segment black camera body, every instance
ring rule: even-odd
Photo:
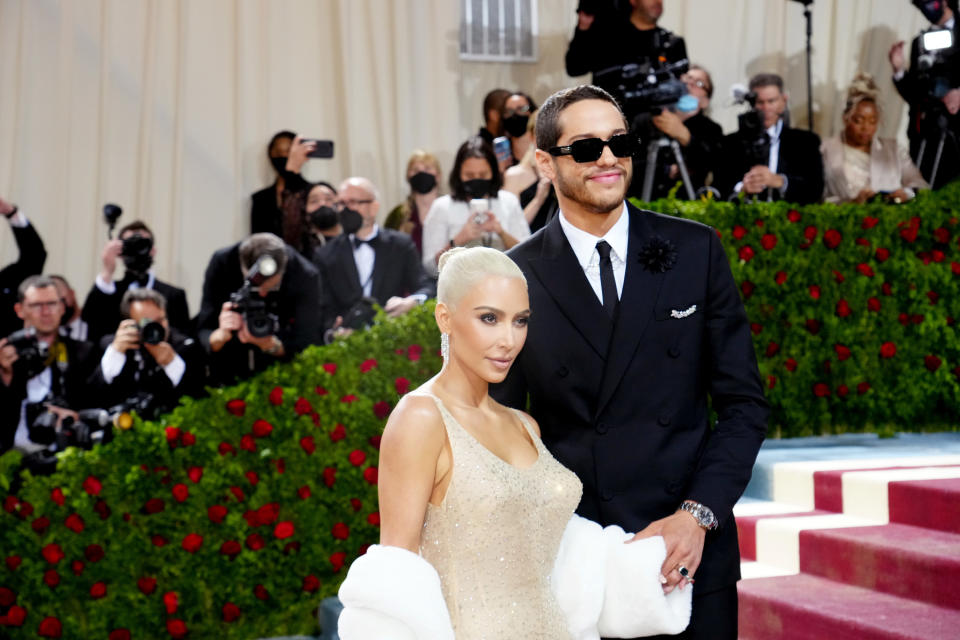
[[[40,373],[45,367],[49,352],[48,345],[37,338],[36,331],[34,327],[28,327],[10,334],[7,338],[7,343],[16,349],[18,356],[17,366],[21,367],[28,379]]]
[[[687,92],[686,84],[679,77],[689,69],[689,60],[685,58],[672,63],[642,62],[628,64],[600,71],[595,74],[595,83],[607,89],[619,102],[632,129],[636,129],[636,123],[645,116],[659,114],[663,109],[675,105]]]
[[[756,107],[757,93],[750,91],[742,96],[738,101],[747,103],[751,109],[738,115],[738,133],[743,152],[748,161],[750,166],[767,165],[769,160],[771,141],[764,125],[764,116]]]
[[[266,299],[259,295],[258,288],[278,271],[276,261],[268,255],[262,255],[257,260],[246,276],[243,286],[230,296],[230,300],[235,306],[235,311],[242,315],[248,331],[252,336],[260,338],[275,335],[279,330],[279,317],[271,311]]]
[[[155,345],[165,341],[167,332],[165,328],[161,323],[143,318],[138,325],[141,343]]]

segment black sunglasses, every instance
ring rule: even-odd
[[[605,141],[599,138],[590,138],[578,140],[569,145],[553,147],[548,152],[554,156],[572,155],[574,161],[580,163],[596,161],[601,157],[605,146],[609,147],[614,156],[621,158],[631,157],[637,148],[635,137],[628,134],[616,134]]]

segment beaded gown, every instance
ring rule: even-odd
[[[428,504],[419,553],[436,568],[457,640],[471,640],[515,638],[553,640],[570,638],[566,620],[551,591],[549,578],[564,530],[581,498],[582,485],[576,475],[554,459],[520,413],[516,413],[537,449],[538,459],[527,468],[512,466],[484,447],[458,423],[439,398],[433,397],[441,415],[452,450],[452,476],[441,506]]]

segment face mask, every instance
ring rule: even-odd
[[[363,221],[362,215],[358,212],[349,208],[345,208],[339,212],[339,218],[344,234],[352,234],[359,230],[362,227]]]
[[[934,24],[938,24],[942,18],[944,13],[944,4],[943,0],[914,0],[913,4],[917,7],[930,22]]]
[[[689,94],[685,94],[680,98],[676,104],[677,110],[683,113],[691,113],[696,111],[699,106],[699,101],[693,96]]]
[[[273,168],[277,173],[282,175],[285,170],[287,162],[287,157],[270,157],[270,162]]]
[[[412,189],[415,193],[424,194],[428,193],[433,190],[437,183],[436,177],[429,173],[421,171],[410,177],[408,181]]]
[[[492,180],[484,179],[474,179],[463,182],[463,187],[468,196],[475,198],[486,197],[489,193],[491,188]]]
[[[510,136],[515,138],[520,137],[526,133],[529,120],[529,115],[514,115],[503,119],[503,125],[505,130]]]
[[[317,229],[322,231],[327,230],[337,225],[339,221],[337,213],[333,208],[327,206],[323,206],[316,210],[307,214],[310,224]]]

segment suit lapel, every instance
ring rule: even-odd
[[[611,398],[633,358],[636,351],[653,315],[664,277],[662,273],[654,274],[642,267],[637,258],[641,247],[654,233],[650,216],[628,206],[630,217],[628,249],[626,260],[626,271],[619,309],[619,316],[613,333],[596,407],[595,417],[599,415]]]
[[[388,255],[390,251],[390,243],[382,228],[378,232],[378,237],[374,251],[374,263],[371,278],[371,296],[377,299],[386,302],[381,296],[381,292],[385,275],[385,268],[390,262]]]
[[[557,216],[545,227],[541,256],[529,259],[529,265],[544,288],[573,326],[584,338],[601,358],[606,358],[613,325],[604,310],[566,238]]]
[[[343,235],[341,245],[338,251],[337,261],[344,276],[340,281],[347,287],[350,299],[362,297],[363,294],[356,264],[353,254],[352,242],[348,235]]]

